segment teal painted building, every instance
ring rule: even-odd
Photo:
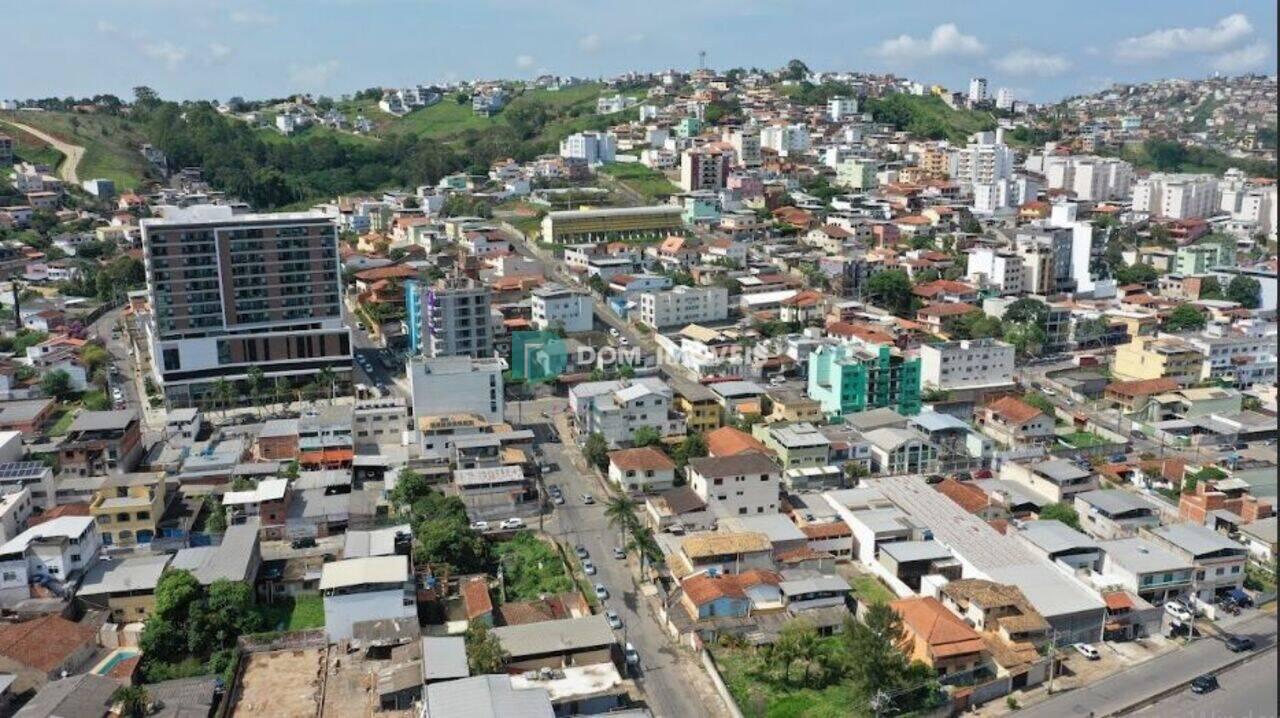
[[[905,359],[888,346],[867,348],[846,345],[820,347],[809,357],[808,380],[808,396],[820,403],[824,412],[830,415],[847,414],[877,408],[887,407],[907,416],[918,414],[921,408],[921,368],[919,358]]]

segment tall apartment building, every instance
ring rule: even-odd
[[[1006,87],[1002,87],[997,90],[995,104],[997,109],[1006,110],[1012,110],[1015,101],[1015,97],[1012,90]]]
[[[870,159],[847,159],[837,165],[835,183],[838,187],[845,187],[853,189],[873,189],[878,186],[876,177],[877,163]]]
[[[493,356],[494,335],[490,310],[491,292],[488,286],[466,277],[445,277],[427,286],[413,280],[406,282],[406,320],[409,350],[413,353],[436,357],[464,355],[476,358]]]
[[[873,348],[856,347],[851,345],[821,346],[811,354],[808,372],[808,396],[821,403],[823,411],[829,414],[847,414],[876,408],[889,407],[905,415],[915,415],[920,411],[921,367],[919,358],[906,359],[888,346],[883,345]]]
[[[918,164],[921,170],[933,178],[938,179],[949,177],[951,170],[951,150],[943,143],[930,145],[921,153]]]
[[[1013,346],[1002,341],[988,338],[921,345],[920,353],[922,385],[943,390],[960,390],[1001,387],[1011,385],[1014,368],[1015,351]]]
[[[615,161],[617,148],[617,140],[616,136],[608,132],[587,131],[570,135],[561,141],[559,153],[562,158],[581,159],[592,165],[607,163]]]
[[[558,325],[566,332],[571,333],[586,332],[591,330],[593,325],[593,301],[587,293],[552,283],[534,290],[531,297],[531,322],[536,329],[545,330]]]
[[[325,369],[345,379],[353,369],[349,332],[343,321],[337,230],[331,219],[318,213],[233,214],[230,206],[207,206],[168,210],[164,219],[145,219],[140,222],[150,313],[143,318],[152,364],[152,376],[172,407],[199,403],[219,379],[243,385],[251,366],[261,369],[269,382],[281,377],[297,385],[310,382]]]
[[[973,135],[966,146],[957,150],[951,159],[950,178],[956,182],[976,184],[993,184],[998,181],[1008,179],[1012,174],[1014,154],[1003,141],[1002,132],[981,132]]]
[[[681,156],[681,187],[688,192],[707,190],[718,190],[725,187],[731,160],[730,152],[717,146],[702,146],[686,150]]]
[[[1235,247],[1225,243],[1208,242],[1201,244],[1191,245],[1177,249],[1172,273],[1185,277],[1209,274],[1215,267],[1226,266],[1232,266],[1236,265]]]
[[[640,321],[655,329],[684,324],[721,321],[728,317],[728,292],[724,287],[698,287],[680,286],[664,292],[648,292],[640,295]]]
[[[968,100],[970,104],[979,104],[986,101],[988,97],[987,80],[982,77],[975,77],[970,79],[968,94]]]
[[[1023,231],[1018,233],[1015,239],[1016,252],[1022,257],[1025,269],[1023,290],[1034,294],[1045,295],[1074,291],[1075,287],[1072,262],[1073,232],[1068,228],[1046,228],[1033,231]]]
[[[968,254],[966,276],[967,280],[996,288],[1003,295],[1014,295],[1024,292],[1026,270],[1021,256],[1012,252],[983,247],[971,250]]]
[[[847,118],[858,115],[858,102],[856,98],[851,98],[840,96],[829,98],[827,105],[827,110],[828,118],[833,122],[841,122]]]
[[[504,421],[504,391],[502,362],[497,358],[442,357],[438,358],[413,358],[409,363],[407,369],[415,419],[427,416],[450,414],[476,414],[493,423]]]
[[[1079,201],[1100,201],[1125,198],[1129,196],[1133,180],[1132,164],[1117,158],[1101,157],[1086,155],[1070,156],[1048,155],[1035,155],[1027,159],[1027,169],[1044,174],[1048,188],[1073,192]]]
[[[807,151],[810,147],[811,141],[807,127],[803,124],[795,124],[785,125],[779,124],[764,127],[760,132],[761,146],[772,149],[781,156],[786,156]]]
[[[1168,219],[1187,219],[1209,217],[1217,211],[1220,203],[1217,178],[1208,175],[1153,173],[1147,177],[1139,180],[1133,185],[1133,210]]]
[[[728,143],[733,149],[736,155],[736,163],[740,166],[750,168],[759,167],[762,162],[760,130],[753,125],[726,130],[723,134],[721,139]]]

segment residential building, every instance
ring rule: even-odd
[[[1055,418],[1013,396],[1005,396],[978,409],[978,423],[981,431],[1004,446],[1015,447],[1031,444],[1044,444],[1052,441],[1054,437]]]
[[[0,604],[9,607],[18,602],[32,597],[31,584],[51,584],[73,583],[96,561],[102,545],[96,524],[89,516],[61,516],[41,523],[29,528],[0,546]]]
[[[526,476],[522,467],[518,465],[477,465],[470,468],[460,468],[453,471],[452,483],[453,489],[466,507],[468,515],[475,520],[494,521],[520,515],[530,515],[530,508],[536,508],[538,493],[531,480]]]
[[[1251,560],[1264,566],[1274,566],[1277,554],[1277,517],[1273,515],[1247,524],[1240,529],[1241,537],[1247,548]]]
[[[139,416],[135,410],[113,411],[82,411],[68,427],[65,439],[58,448],[58,464],[62,475],[87,476],[97,476],[126,473],[132,469],[145,451],[142,441]]]
[[[686,429],[684,419],[671,410],[673,391],[659,378],[648,377],[634,380],[593,382],[587,382],[576,385],[570,390],[569,407],[582,434],[601,433],[612,447],[631,443],[636,431],[644,427],[652,428],[662,436],[684,435]]]
[[[1184,559],[1193,563],[1194,569],[1191,584],[1191,593],[1202,605],[1211,606],[1217,598],[1243,588],[1248,551],[1243,545],[1205,526],[1187,523],[1179,523],[1150,529],[1146,535],[1166,549]]]
[[[700,621],[722,617],[745,618],[758,608],[766,609],[783,605],[780,588],[781,578],[776,572],[755,569],[737,573],[694,574],[681,581],[679,601],[691,620]]]
[[[1022,256],[1008,251],[984,247],[968,251],[966,276],[968,280],[986,286],[994,287],[1002,295],[1017,295],[1025,292],[1026,272]]]
[[[1258,336],[1232,333],[1224,336],[1204,334],[1188,337],[1187,342],[1206,356],[1207,379],[1227,381],[1242,389],[1254,384],[1274,383],[1277,378],[1277,337],[1274,331],[1267,331]]]
[[[1176,251],[1174,263],[1171,273],[1182,276],[1196,276],[1210,274],[1216,267],[1236,265],[1234,244],[1211,242],[1205,243],[1179,247]]]
[[[560,141],[559,153],[561,157],[566,158],[583,160],[590,165],[597,165],[615,161],[617,149],[617,137],[611,132],[587,131],[573,134]]]
[[[1024,269],[1023,291],[1036,295],[1047,296],[1076,290],[1073,275],[1073,258],[1074,234],[1070,228],[1051,228],[1032,231],[1020,231],[1016,237],[1016,251],[1021,256]]]
[[[125,547],[149,544],[157,534],[157,527],[168,503],[168,498],[164,476],[160,473],[137,473],[109,477],[94,495],[89,507],[90,514],[98,525],[103,545]]]
[[[718,430],[721,425],[722,413],[716,394],[701,384],[681,379],[672,378],[669,382],[674,391],[673,408],[684,416],[687,431],[691,433],[704,434]]]
[[[1045,177],[1047,190],[1063,190],[1074,193],[1076,200],[1083,202],[1097,202],[1128,198],[1133,179],[1133,169],[1130,163],[1116,158],[1079,155],[1057,155],[1047,154],[1028,157],[1027,169],[1037,172]]]
[[[1014,153],[1003,141],[1001,132],[980,132],[973,135],[966,146],[957,150],[951,157],[950,180],[964,184],[973,185],[979,184],[985,185],[1008,179],[1012,174]]]
[[[1098,485],[1097,477],[1091,471],[1081,468],[1068,459],[1051,459],[1032,464],[1026,464],[1010,461],[1003,463],[1000,468],[999,478],[1022,485],[1051,502],[1062,502],[1071,503],[1077,494],[1094,491]]]
[[[254,521],[260,528],[263,538],[269,540],[279,540],[284,539],[290,501],[293,494],[288,479],[273,479],[261,479],[252,489],[225,492],[222,496],[222,503],[227,513],[229,524],[234,525]]]
[[[95,627],[88,623],[75,622],[55,614],[47,614],[34,618],[0,625],[0,674],[6,675],[5,692],[15,696],[31,691],[41,691],[18,714],[24,714],[40,702],[46,686],[62,677],[86,670],[98,649]],[[97,714],[61,712],[45,717],[98,718],[108,715],[99,703]],[[79,693],[76,698],[85,702],[81,705],[91,704],[89,696]],[[114,689],[119,687],[114,679],[110,683]],[[8,695],[4,702],[8,708]]]
[[[231,206],[204,205],[165,212],[165,218],[140,220],[150,313],[142,318],[152,360],[151,374],[171,406],[198,405],[219,379],[243,384],[251,366],[261,370],[270,382],[279,377],[298,384],[311,382],[323,368],[346,377],[352,370],[350,335],[343,318],[336,225],[321,213],[234,214]]]
[[[1121,587],[1147,601],[1157,604],[1185,595],[1192,588],[1193,566],[1192,562],[1156,542],[1143,537],[1131,537],[1100,542],[1099,546],[1104,553],[1100,578],[1095,579],[1095,584]]]
[[[734,150],[736,157],[736,164],[742,167],[751,168],[759,167],[762,161],[760,132],[756,126],[748,126],[733,128],[725,131],[723,138]]]
[[[254,585],[262,562],[260,543],[260,528],[258,520],[252,519],[242,523],[229,526],[223,536],[221,543],[215,546],[197,546],[180,549],[174,556],[169,568],[189,571],[200,585],[207,587],[217,581],[223,580]]]
[[[640,321],[656,330],[670,326],[722,321],[728,317],[728,289],[718,286],[701,287],[680,286],[661,292],[647,292],[640,295]]]
[[[1117,380],[1130,381],[1169,378],[1184,386],[1198,383],[1204,374],[1205,356],[1189,342],[1181,338],[1173,336],[1143,337],[1134,337],[1130,343],[1116,346],[1112,374]]]
[[[969,86],[967,98],[970,105],[978,105],[988,100],[988,87],[986,78],[980,77],[972,77],[969,82]]]
[[[155,609],[155,591],[161,578],[174,554],[153,555],[135,555],[120,559],[101,559],[90,567],[76,594],[82,600],[92,608],[108,612],[112,622],[121,624],[145,621]]]
[[[549,284],[535,289],[531,295],[531,322],[536,329],[547,330],[558,327],[567,333],[578,333],[591,331],[594,317],[592,300],[589,294],[556,284]]]
[[[15,537],[25,529],[28,520],[31,516],[37,505],[33,500],[30,489],[26,487],[22,487],[11,493],[0,493],[0,545]]]
[[[541,234],[542,241],[563,244],[587,242],[596,243],[633,238],[662,237],[680,230],[683,226],[683,209],[672,204],[646,207],[614,208],[550,212],[542,219]]]
[[[410,391],[413,402],[413,416],[418,417],[448,414],[476,414],[495,424],[504,420],[503,366],[500,360],[492,358],[441,357],[437,358],[413,358],[408,365]]]
[[[871,190],[878,186],[877,176],[878,164],[875,160],[862,158],[863,159],[848,159],[838,164],[836,168],[835,184],[840,187],[858,190]]]
[[[535,672],[544,668],[552,670],[567,670],[571,668],[611,663],[617,640],[604,615],[597,614],[585,616],[496,627],[491,631],[507,656],[507,670],[514,673]]]
[[[772,544],[768,536],[758,532],[722,531],[697,533],[679,541],[679,550],[670,554],[672,571],[679,577],[702,573],[737,574],[753,570],[774,570],[774,558]]]
[[[1034,520],[1022,522],[1008,532],[1033,551],[1050,561],[1069,568],[1073,572],[1079,569],[1100,570],[1104,553],[1102,547],[1092,537],[1057,520]]]
[[[997,339],[987,338],[921,345],[919,352],[922,384],[926,387],[947,391],[957,390],[994,389],[1011,386],[1014,369],[1015,353],[1013,346]]]
[[[777,463],[764,453],[748,452],[731,456],[698,458],[690,460],[687,469],[689,485],[700,498],[722,516],[735,516],[774,513],[778,511],[782,472]]]
[[[52,468],[41,461],[11,461],[0,464],[0,494],[18,494],[28,491],[32,505],[40,507],[44,512],[54,508],[56,504],[56,490]]]
[[[824,467],[828,465],[831,441],[812,424],[807,422],[781,424],[758,425],[764,444],[776,454],[784,470],[811,467]]]
[[[630,493],[651,493],[671,490],[674,486],[674,474],[676,465],[666,454],[652,447],[642,447],[609,452],[608,478],[620,488]]]
[[[823,410],[829,414],[849,414],[875,408],[890,407],[905,415],[914,415],[920,411],[921,370],[919,357],[906,359],[893,348],[883,345],[873,348],[850,345],[820,346],[810,355],[808,374],[808,395],[822,404]]]
[[[1161,517],[1156,507],[1143,497],[1130,491],[1114,489],[1083,491],[1074,495],[1074,507],[1080,519],[1081,528],[1091,535],[1104,540],[1136,535],[1141,528],[1158,526],[1161,522]]]
[[[681,157],[681,187],[687,192],[694,192],[706,190],[715,191],[725,187],[733,154],[718,146],[701,146],[686,150]]]
[[[504,718],[515,715],[525,718],[555,718],[556,714],[547,688],[540,686],[513,687],[515,677],[504,674],[476,676],[454,680],[435,682],[426,686],[423,713],[423,718]]]
[[[353,624],[364,621],[390,619],[417,619],[416,595],[408,557],[399,555],[347,559],[323,564],[319,588],[323,597],[326,635],[333,642],[352,639]]]
[[[902,650],[913,660],[919,660],[935,670],[940,680],[945,683],[949,675],[957,673],[962,680],[990,662],[988,649],[981,636],[964,621],[931,596],[897,599],[889,605],[901,617],[904,635]]]
[[[1132,187],[1133,211],[1147,214],[1153,217],[1179,220],[1212,216],[1217,210],[1221,202],[1217,179],[1211,175],[1153,173],[1148,176],[1137,180]]]
[[[827,103],[827,117],[833,122],[842,122],[849,118],[857,115],[859,111],[858,99],[842,96],[834,96],[829,99]]]
[[[474,358],[493,357],[494,331],[490,305],[492,299],[490,286],[467,277],[452,276],[440,279],[426,287],[415,281],[405,281],[406,321],[409,352],[434,357],[465,355]]]
[[[930,471],[937,456],[937,450],[924,435],[912,429],[888,428],[879,428],[864,433],[863,437],[871,447],[872,470],[881,475],[891,475],[921,473]]]

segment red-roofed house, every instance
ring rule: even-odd
[[[1055,420],[1037,408],[1013,396],[1005,396],[981,408],[978,414],[978,422],[983,432],[998,442],[1006,446],[1019,446],[1052,442],[1054,435]]]
[[[668,490],[674,486],[675,463],[661,451],[652,447],[642,447],[613,451],[608,454],[609,462],[608,475],[610,480],[628,492],[652,492]]]
[[[705,436],[709,457],[725,457],[750,452],[772,453],[765,444],[746,433],[733,427],[726,426],[707,433]]]
[[[919,660],[935,669],[941,679],[950,674],[971,671],[989,663],[989,655],[986,644],[980,635],[963,620],[931,596],[895,600],[889,604],[902,618],[905,639],[901,648],[912,660]]]

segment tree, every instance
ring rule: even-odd
[[[1214,300],[1222,300],[1226,298],[1222,287],[1217,277],[1209,276],[1202,279],[1200,285],[1199,299]]]
[[[1116,269],[1114,273],[1114,280],[1120,285],[1136,284],[1147,285],[1155,281],[1158,276],[1158,272],[1151,266],[1139,263]]]
[[[328,366],[322,366],[317,375],[317,383],[327,389],[329,400],[331,404],[334,398],[336,378],[335,372]]]
[[[1051,418],[1056,418],[1056,407],[1044,395],[1037,393],[1028,393],[1021,398],[1023,402],[1041,411]]]
[[[706,456],[708,449],[704,436],[700,433],[690,433],[673,450],[673,459],[680,468],[685,467],[690,459]]]
[[[1047,333],[1041,326],[1028,324],[1010,324],[1005,327],[1003,340],[1014,346],[1018,356],[1026,357],[1039,355],[1048,339]]]
[[[1205,315],[1195,307],[1187,304],[1183,304],[1176,307],[1165,320],[1164,327],[1167,332],[1197,331],[1204,328],[1207,323]]]
[[[432,490],[425,477],[420,473],[406,467],[401,469],[397,476],[395,486],[388,495],[388,500],[397,508],[409,509],[418,500],[429,494]]]
[[[1261,305],[1261,287],[1259,281],[1251,277],[1237,275],[1229,282],[1225,293],[1226,299],[1239,303],[1243,308],[1254,309]]]
[[[146,688],[140,684],[119,687],[113,694],[111,700],[119,705],[119,713],[122,718],[143,718],[148,714],[150,703],[150,696]]]
[[[1064,502],[1059,502],[1045,505],[1039,513],[1039,520],[1057,520],[1077,530],[1080,530],[1080,524],[1078,512],[1073,506]]]
[[[786,65],[783,72],[783,78],[796,81],[804,80],[810,74],[810,70],[804,62],[798,59],[792,59]]]
[[[912,306],[914,298],[910,280],[906,272],[902,270],[887,270],[875,274],[867,283],[867,294],[872,303],[878,306],[900,315],[907,313]]]
[[[70,375],[66,371],[58,369],[47,373],[41,378],[40,385],[42,392],[47,396],[60,400],[64,399],[72,390]]]
[[[251,366],[247,373],[247,379],[249,395],[251,400],[255,406],[259,406],[265,381],[263,372],[260,367],[255,366]]]
[[[622,495],[611,498],[606,505],[605,514],[611,528],[618,530],[620,534],[620,546],[626,542],[625,535],[639,525],[635,514],[636,502],[628,496]]]
[[[464,635],[465,648],[471,675],[478,675],[500,673],[510,656],[503,650],[501,643],[485,624],[479,621],[471,621]]]
[[[1002,318],[1006,322],[1025,324],[1032,324],[1043,327],[1047,321],[1049,310],[1048,306],[1042,301],[1031,298],[1021,298],[1011,303],[1006,309]]]
[[[80,356],[81,360],[84,365],[87,372],[91,374],[103,367],[108,363],[110,356],[106,350],[101,346],[96,344],[86,344],[81,351]]]
[[[661,442],[661,435],[656,428],[649,426],[642,426],[633,432],[632,437],[632,442],[635,447],[642,447],[655,446]]]
[[[1076,323],[1074,330],[1074,338],[1078,345],[1085,346],[1096,343],[1100,344],[1110,331],[1110,324],[1103,318],[1097,318],[1083,319]]]
[[[608,464],[608,443],[604,436],[597,432],[593,432],[587,438],[584,444],[583,453],[584,457],[591,464],[602,470],[606,468]]]
[[[227,528],[227,522],[225,510],[215,494],[208,494],[204,500],[205,510],[209,513],[205,523],[205,529],[206,533],[215,534],[222,534],[226,532]]]
[[[210,392],[206,395],[206,399],[209,403],[211,409],[215,410],[220,406],[224,413],[230,408],[232,392],[229,382],[225,379],[220,377],[214,383]]]

